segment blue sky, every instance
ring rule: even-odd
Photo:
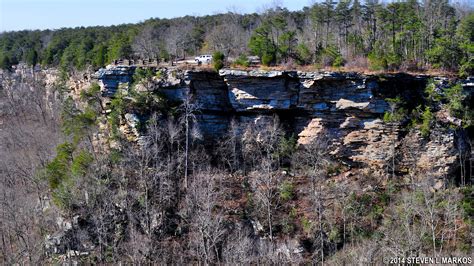
[[[5,31],[28,29],[54,29],[65,27],[102,25],[110,25],[126,23],[135,23],[152,17],[167,18],[189,15],[201,15],[212,14],[234,10],[244,13],[256,12],[275,1],[269,0],[0,0],[0,32]],[[276,0],[290,10],[299,10],[313,2],[312,0]]]

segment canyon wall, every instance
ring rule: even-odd
[[[422,137],[416,128],[408,129],[406,124],[398,122],[388,123],[383,121],[384,113],[392,111],[387,98],[400,97],[405,108],[411,110],[425,102],[424,91],[430,76],[416,76],[405,74],[366,75],[355,73],[338,73],[332,72],[316,73],[289,71],[248,71],[225,69],[218,73],[207,71],[187,71],[160,69],[160,78],[154,78],[154,85],[147,90],[162,93],[169,101],[184,102],[187,97],[196,110],[195,114],[198,127],[205,142],[214,143],[226,134],[232,121],[236,124],[239,132],[243,132],[249,125],[262,126],[277,117],[289,135],[295,135],[299,144],[305,145],[315,141],[325,141],[329,143],[333,157],[349,167],[367,167],[380,171],[387,171],[388,165],[397,159],[397,168],[390,171],[406,172],[410,165],[414,164],[435,170],[434,176],[441,178],[454,172],[458,154],[469,149],[468,140],[466,134],[450,128],[449,124],[456,124],[455,118],[449,117],[438,120],[432,134],[427,138]],[[131,82],[134,68],[121,66],[99,71],[95,75],[101,82],[103,96],[112,97],[121,83]],[[435,78],[439,88],[447,84],[447,78]],[[473,84],[464,80],[464,89],[472,93]],[[408,156],[412,149],[416,145],[416,156]]]

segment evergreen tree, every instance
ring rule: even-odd
[[[116,59],[126,58],[130,57],[132,53],[131,44],[129,38],[124,34],[118,34],[113,37],[109,42],[107,54],[107,61],[111,62],[112,61]]]
[[[295,50],[297,45],[296,32],[294,31],[286,31],[288,32],[284,32],[279,38],[279,42],[278,40],[279,46],[279,53],[281,54],[281,58],[286,61],[290,58],[294,58],[295,56]]]
[[[458,37],[460,41],[460,47],[462,55],[462,59],[460,61],[461,65],[460,68],[460,72],[461,76],[474,75],[474,13],[472,13],[467,16],[463,18],[463,19],[460,23],[457,33]]]
[[[35,49],[30,49],[27,54],[26,59],[27,64],[31,66],[35,66],[38,62],[38,54]]]
[[[96,45],[93,50],[93,60],[92,58],[93,66],[96,67],[101,67],[105,65],[106,64],[107,54],[107,48],[105,45],[102,44]]]
[[[276,52],[277,50],[274,42],[271,36],[271,28],[269,23],[263,23],[263,25],[256,29],[255,32],[250,39],[249,46],[250,49],[253,54],[258,56],[262,58],[262,62],[266,65],[269,65],[275,62],[276,58]]]
[[[10,59],[8,55],[0,54],[0,69],[2,69],[6,70],[10,69],[12,64],[11,63]]]
[[[179,56],[196,55],[202,52],[222,51],[233,58],[249,52],[261,57],[265,64],[280,64],[294,58],[298,63],[324,63],[335,50],[343,59],[338,61],[366,67],[368,58],[371,68],[401,70],[436,67],[458,72],[465,76],[472,72],[473,67],[472,28],[472,11],[468,8],[460,12],[447,0],[407,0],[382,2],[378,0],[324,0],[298,11],[292,11],[279,7],[272,8],[261,14],[242,15],[231,13],[200,17],[189,16],[175,19],[151,19],[139,24],[129,24],[109,27],[65,28],[58,30],[8,32],[0,33],[0,51],[2,66],[6,68],[21,61],[31,65],[41,62],[44,66],[58,66],[64,69],[84,69],[89,65],[100,67],[115,59],[135,57],[144,58],[154,57],[167,58]]]

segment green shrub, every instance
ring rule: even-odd
[[[342,238],[340,230],[336,227],[333,227],[330,232],[328,237],[330,241],[336,243],[340,243],[342,242]]]
[[[289,157],[295,152],[297,144],[297,140],[294,135],[293,135],[288,138],[282,136],[278,144],[278,156],[281,158]]]
[[[431,104],[441,101],[442,97],[436,90],[436,86],[435,81],[431,80],[429,80],[424,92],[425,92],[426,96]]]
[[[30,66],[36,66],[36,65],[38,62],[38,54],[34,48],[30,49],[29,49],[26,54],[26,63]]]
[[[313,56],[310,50],[305,44],[301,43],[296,48],[297,60],[298,64],[302,65],[306,65],[311,63],[312,59],[312,55]]]
[[[472,57],[468,59],[463,63],[462,63],[460,68],[459,71],[459,75],[461,78],[465,78],[469,76],[474,74],[474,57]],[[471,44],[470,49],[474,50],[474,44]]]
[[[372,52],[368,54],[369,69],[375,71],[379,71],[384,70],[388,68],[388,64],[387,59],[383,56],[375,54],[377,53]]]
[[[83,150],[76,156],[75,156],[71,164],[71,171],[72,175],[77,176],[81,176],[85,175],[87,170],[89,166],[92,162],[93,158],[92,154],[84,150]]]
[[[331,163],[327,166],[327,172],[329,176],[333,176],[334,175],[339,174],[344,170],[344,166],[341,163],[335,162]]]
[[[282,229],[283,233],[288,234],[292,233],[294,231],[295,227],[293,222],[291,218],[292,217],[284,217],[281,222]]]
[[[65,102],[61,113],[62,125],[62,129],[65,134],[73,137],[74,143],[78,143],[87,133],[95,124],[97,117],[97,112],[89,106],[83,111],[78,110],[73,102],[72,98],[68,98]]]
[[[474,214],[474,187],[473,185],[462,188],[461,191],[463,197],[460,204],[463,211],[464,217],[468,222],[469,220],[471,224],[473,224]]]
[[[418,105],[416,108],[412,109],[412,111],[410,115],[411,118],[410,123],[408,126],[410,128],[415,128],[421,121],[422,114],[423,112],[422,105]]]
[[[385,123],[389,123],[392,122],[392,114],[389,112],[385,112],[384,115],[383,120]]]
[[[111,128],[111,139],[113,139],[117,140],[120,136],[119,131],[120,123],[120,119],[121,115],[118,113],[113,111],[109,114],[108,121],[108,122]]]
[[[52,192],[52,202],[58,207],[64,210],[68,210],[71,207],[72,203],[72,193],[73,183],[72,179],[68,179],[63,182],[53,191]]]
[[[91,129],[95,124],[97,118],[97,114],[96,111],[91,108],[88,107],[84,112],[81,112],[70,122],[75,124],[73,124],[71,133],[73,134],[74,142],[77,143],[87,134],[87,131]]]
[[[56,146],[57,153],[53,160],[52,160],[44,167],[44,177],[47,181],[52,192],[52,200],[57,206],[63,209],[68,209],[73,201],[74,192],[77,188],[76,183],[77,179],[85,176],[89,167],[93,161],[93,157],[92,154],[84,150],[80,151],[79,153],[75,154],[76,145],[72,143],[66,142]]]
[[[118,149],[112,148],[109,154],[109,159],[112,164],[116,164],[119,163],[122,157],[122,153]]]
[[[375,193],[377,194],[369,193],[365,193],[361,195],[357,195],[354,193],[351,194],[350,199],[349,208],[353,215],[363,217],[367,217],[371,219],[376,220],[381,218],[384,210],[384,207],[388,204],[390,199],[388,194],[381,192],[383,193]]]
[[[388,123],[395,122],[400,122],[407,117],[407,111],[403,106],[402,108],[403,103],[402,99],[399,96],[395,98],[387,98],[385,99],[389,105],[390,107],[390,111],[384,113],[384,117],[383,118],[384,122]]]
[[[171,57],[169,52],[164,48],[166,47],[162,47],[162,49],[160,49],[159,57],[164,60],[166,61],[170,60]]]
[[[0,55],[0,69],[9,70],[11,69],[12,65],[12,63],[9,56],[1,54]]]
[[[73,144],[66,142],[57,146],[56,150],[57,154],[56,154],[55,158],[48,163],[45,168],[45,176],[48,182],[49,186],[52,191],[52,200],[58,207],[66,209],[69,205],[70,197],[70,190],[72,181],[70,169],[73,156],[74,148]]]
[[[325,65],[329,65],[335,67],[340,67],[344,65],[344,60],[340,52],[336,47],[332,46],[328,46],[328,47],[324,49],[322,54],[323,58],[323,64]]]
[[[430,49],[425,52],[429,61],[433,67],[437,68],[448,69],[452,70],[456,69],[458,65],[462,58],[462,51],[459,42],[456,38],[452,38],[445,36],[435,39],[431,49]]]
[[[422,115],[422,124],[420,128],[421,134],[422,136],[426,138],[427,137],[430,135],[430,131],[431,125],[433,119],[433,115],[429,107],[425,107],[425,110]]]
[[[141,81],[146,79],[150,79],[156,75],[156,73],[150,68],[136,68],[136,69],[133,76],[133,83],[135,84]]]
[[[214,53],[212,58],[213,62],[213,66],[216,71],[218,71],[224,67],[224,54],[222,52],[218,51]]]
[[[450,114],[457,118],[462,120],[462,127],[470,127],[473,123],[474,114],[474,110],[470,108],[469,100],[473,97],[468,97],[463,90],[462,86],[459,83],[445,90],[445,96],[447,103],[448,110],[450,111]]]
[[[396,122],[400,122],[407,116],[407,112],[405,108],[401,107],[399,108],[397,108],[393,113],[391,112],[385,112],[384,114],[383,121],[387,123]]]
[[[250,63],[248,59],[245,55],[241,55],[234,61],[234,65],[239,66],[245,67],[249,67]]]
[[[466,96],[464,95],[462,86],[459,84],[457,84],[445,90],[445,96],[447,101],[447,105],[450,112],[453,116],[460,118],[462,118],[466,108],[463,104],[463,102]]]
[[[266,66],[270,66],[271,65],[275,62],[276,59],[274,54],[269,54],[267,53],[262,56],[262,64]]]
[[[397,189],[393,187],[393,184],[389,184],[388,187],[385,192],[381,192],[378,197],[380,202],[383,206],[387,206],[390,202],[391,198],[390,195],[395,192],[391,191],[392,190]]]
[[[277,48],[275,44],[273,39],[272,34],[271,24],[267,22],[263,22],[260,27],[257,28],[250,38],[249,42],[248,47],[252,55],[256,55],[262,58],[262,64],[268,66],[276,62]]]
[[[92,85],[86,90],[82,90],[80,94],[80,98],[82,101],[86,101],[90,105],[94,103],[93,100],[98,99],[96,98],[100,96],[100,85],[97,83],[92,83]]]
[[[344,66],[344,60],[342,56],[338,56],[335,58],[334,59],[332,66],[335,67],[340,67]]]
[[[303,228],[303,231],[306,233],[310,233],[313,227],[313,223],[307,218],[303,216],[301,219],[301,224]]]
[[[280,197],[283,202],[286,202],[290,200],[294,197],[294,185],[291,181],[285,180],[281,185],[279,191],[280,189]]]
[[[161,79],[165,78],[165,73],[164,71],[160,69],[161,70],[159,70],[155,73],[155,77],[159,78],[157,79]]]
[[[292,207],[289,213],[289,217],[292,219],[295,219],[297,216],[297,209],[294,207]]]
[[[120,124],[120,119],[125,110],[125,101],[122,95],[118,94],[115,98],[111,100],[110,107],[111,111],[108,116],[108,121],[111,128],[112,138],[115,139],[119,137],[119,133],[118,131]]]
[[[133,93],[132,95],[133,99],[131,100],[134,102],[130,103],[130,104],[128,109],[132,109],[134,113],[136,113],[144,115],[152,113],[154,111],[165,108],[165,106],[166,102],[163,96],[151,93],[146,92],[142,92],[140,93]]]
[[[56,151],[56,157],[50,162],[46,166],[46,175],[50,188],[54,190],[59,187],[61,183],[69,177],[68,175],[69,171],[70,163],[72,159],[72,154],[74,150],[72,143],[65,142],[57,146]]]

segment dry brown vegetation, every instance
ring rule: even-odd
[[[368,168],[348,167],[330,156],[328,140],[321,138],[304,146],[298,146],[286,133],[277,116],[259,125],[251,123],[240,133],[232,125],[227,135],[210,148],[204,144],[193,126],[195,105],[187,101],[180,105],[175,117],[158,112],[152,114],[140,146],[119,136],[114,137],[120,149],[104,150],[92,144],[97,130],[95,112],[86,112],[88,108],[99,108],[93,95],[83,102],[84,110],[77,110],[64,101],[61,86],[51,94],[47,94],[42,83],[34,79],[15,80],[5,79],[1,92],[3,125],[0,132],[2,140],[0,197],[0,260],[7,264],[80,263],[259,264],[300,263],[323,264],[382,263],[382,258],[397,256],[467,256],[471,253],[472,207],[472,185],[434,189],[426,182],[412,180],[429,180],[432,174],[429,170],[417,171],[415,163],[410,166],[411,179],[393,175],[390,170],[374,171]],[[64,135],[59,131],[66,121],[72,121]],[[119,98],[115,98],[113,106],[120,106]],[[388,164],[392,163],[391,158],[386,158]]]

